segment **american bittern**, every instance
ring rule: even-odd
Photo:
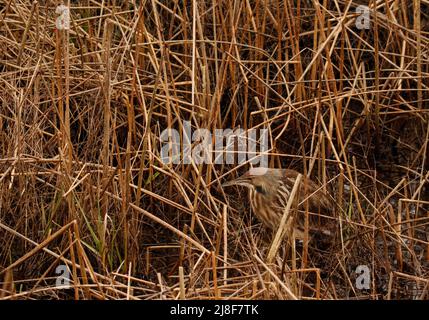
[[[299,172],[289,169],[277,169],[253,168],[241,177],[227,182],[222,185],[223,187],[237,185],[244,186],[250,189],[249,194],[251,207],[254,213],[265,226],[275,231],[279,226],[291,193]],[[305,208],[305,202],[308,201],[309,217],[309,232],[314,232],[324,234],[328,236],[332,234],[332,220],[325,218],[333,212],[333,204],[331,199],[321,189],[315,182],[303,176],[296,192],[292,208],[302,209],[296,212],[294,219],[288,219],[288,225],[292,225],[294,229],[296,238],[303,239],[305,222],[305,212],[301,210]]]

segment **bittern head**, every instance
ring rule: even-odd
[[[259,167],[257,168],[253,168],[251,169],[243,175],[235,179],[222,184],[222,187],[235,186],[233,185],[243,186],[253,190],[260,194],[265,196],[269,196],[275,193],[279,186],[279,179],[281,176],[281,171],[273,169]]]

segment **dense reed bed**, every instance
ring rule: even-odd
[[[0,299],[292,299],[427,299],[429,295],[429,2],[425,0],[380,0],[376,1],[304,0],[144,0],[140,1],[86,0],[65,2],[70,8],[70,29],[58,30],[56,25],[58,1],[0,0],[0,244]],[[313,242],[281,247],[273,261],[266,259],[273,238],[251,213],[244,188],[221,189],[221,183],[248,170],[250,163],[183,163],[164,163],[162,133],[167,127],[181,132],[187,122],[193,131],[223,129],[268,129],[268,165],[273,168],[294,168],[318,182],[332,197],[341,234],[337,242],[321,249]],[[369,27],[361,28],[362,14],[355,10],[361,4],[369,6]],[[66,274],[71,277],[68,289],[58,276]]]

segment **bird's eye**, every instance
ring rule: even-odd
[[[263,194],[265,194],[265,191],[262,186],[258,185],[255,187],[256,192]]]

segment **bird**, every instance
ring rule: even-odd
[[[265,226],[274,231],[278,229],[291,193],[297,178],[300,172],[290,169],[278,169],[257,167],[251,169],[243,175],[233,180],[228,181],[222,184],[222,187],[237,186],[243,186],[249,188],[249,195],[250,205],[254,214]],[[305,229],[305,203],[308,199],[309,217],[309,235],[318,233],[329,237],[333,236],[333,219],[326,218],[333,215],[334,207],[333,202],[329,195],[325,192],[313,181],[303,175],[294,198],[292,207],[299,210],[290,210],[286,225],[293,227],[295,238],[303,240]],[[294,215],[290,215],[290,212],[294,212]]]

